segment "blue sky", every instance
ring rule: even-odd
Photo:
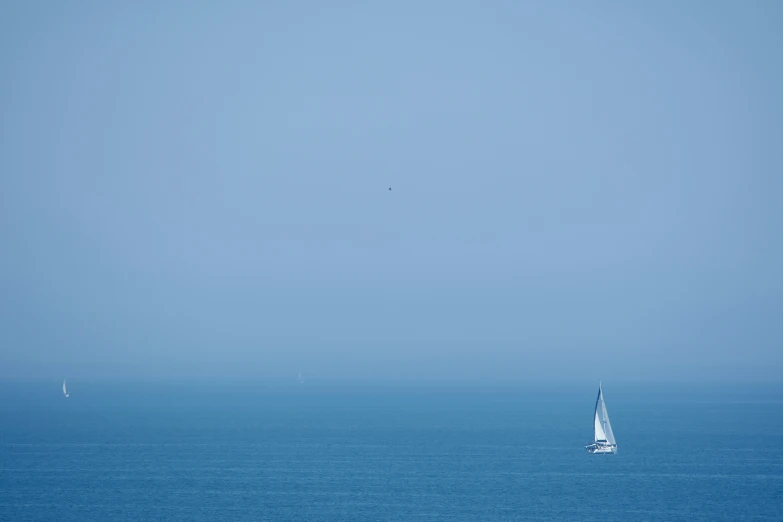
[[[356,2],[24,2],[0,4],[0,378],[190,378],[295,379],[298,370],[321,379],[501,380],[560,379],[778,379],[783,373],[783,204],[783,53],[783,8],[778,2],[400,2],[372,5]]]

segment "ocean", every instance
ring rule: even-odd
[[[496,386],[346,385],[312,383],[270,386],[213,384],[90,383],[69,380],[70,399],[63,398],[60,382],[0,384],[0,520],[114,521],[179,520],[406,521],[410,520],[663,521],[783,521],[783,388],[774,386],[604,383],[605,398],[619,448],[617,456],[589,455],[582,447],[590,441],[597,382],[563,385]]]

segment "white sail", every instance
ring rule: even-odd
[[[63,381],[62,390],[63,388],[63,393],[66,398],[69,397],[69,393],[67,391],[65,378]]]
[[[602,392],[602,388],[599,382],[599,390],[595,405],[594,414],[594,441],[602,441],[606,440],[606,436],[604,428],[604,424],[602,416],[602,410],[601,406],[603,399]]]
[[[599,412],[596,411],[594,419],[594,440],[597,441],[607,440],[606,435],[604,431],[603,424],[599,416]]]

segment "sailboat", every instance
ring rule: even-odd
[[[64,396],[65,396],[67,399],[70,395],[67,390],[66,386],[66,382],[64,378],[62,388]]]
[[[617,453],[617,445],[613,433],[603,395],[601,384],[599,380],[599,389],[596,401],[594,415],[594,442],[585,446],[589,453],[594,454],[613,454]]]
[[[304,384],[305,381],[304,380],[300,371],[298,374],[299,383],[302,384]]]

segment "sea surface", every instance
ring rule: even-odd
[[[419,520],[708,521],[783,521],[783,389],[773,386],[727,385],[645,385],[604,383],[604,391],[620,453],[612,456],[588,455],[582,446],[592,438],[592,416],[597,384],[524,386],[343,386],[312,383],[271,386],[204,384],[113,384],[69,381],[70,399],[63,398],[59,383],[0,383],[0,520],[115,521],[144,520],[286,520],[319,521]]]

